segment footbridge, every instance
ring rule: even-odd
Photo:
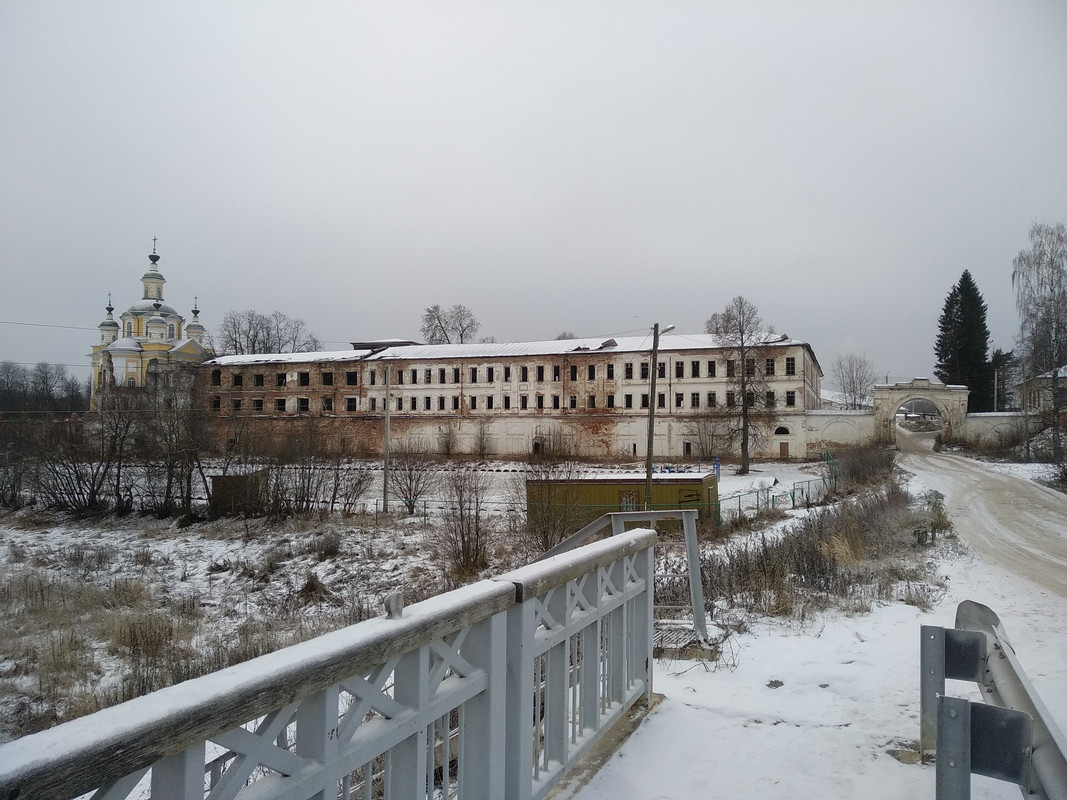
[[[654,531],[643,527],[614,536],[404,608],[393,602],[389,614],[169,688],[0,746],[0,798],[151,798],[155,800],[365,798],[496,798],[530,800],[544,798],[605,733],[652,690]]]

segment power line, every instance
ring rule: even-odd
[[[90,331],[97,330],[97,328],[40,323],[20,322],[16,321],[0,320],[0,324],[34,327],[55,328],[61,329],[80,330]]]

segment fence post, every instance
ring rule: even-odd
[[[695,631],[703,645],[707,645],[709,641],[706,620],[706,611],[703,591],[699,544],[697,539],[696,522],[697,512],[693,510],[685,510],[681,512],[689,573],[690,596],[693,614]]]

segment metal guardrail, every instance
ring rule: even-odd
[[[541,800],[577,761],[639,700],[651,694],[653,531],[640,529],[445,594],[317,638],[151,694],[0,746],[0,797],[63,799],[90,793],[95,800],[150,797],[154,800],[365,798],[388,800],[423,798]]]
[[[1027,677],[996,613],[982,604],[966,600],[958,606],[954,629],[922,625],[920,653],[920,746],[924,757],[936,754],[936,797],[940,800],[967,800],[971,797],[970,776],[974,773],[1018,784],[1024,793],[1052,800],[1067,800],[1067,741]],[[988,703],[976,703],[945,695],[945,679],[971,680],[979,685]]]

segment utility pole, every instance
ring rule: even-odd
[[[384,362],[385,400],[383,459],[383,512],[388,513],[389,495],[389,467],[390,445],[390,408],[391,404],[390,385],[390,366],[389,362]]]
[[[655,322],[652,328],[653,340],[650,368],[650,384],[646,460],[645,506],[645,510],[652,510],[652,470],[655,410],[656,406],[656,383],[658,371],[658,352],[660,332],[659,323]],[[667,326],[662,333],[667,333],[674,329],[674,324]]]

